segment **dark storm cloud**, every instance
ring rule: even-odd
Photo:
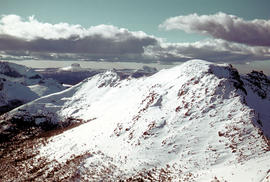
[[[180,61],[186,61],[190,59],[202,59],[214,62],[226,62],[243,63],[251,61],[260,60],[265,60],[270,59],[270,49],[266,47],[253,47],[240,44],[236,43],[231,43],[223,40],[211,39],[209,40],[200,41],[192,43],[162,43],[157,46],[150,46],[145,49],[145,56],[152,57],[161,61],[161,62]]]
[[[192,14],[185,16],[180,16],[174,17],[167,19],[164,23],[160,25],[161,28],[165,28],[167,30],[171,30],[176,29],[183,30],[189,33],[199,33],[207,35],[211,35],[212,37],[221,39],[233,42],[241,43],[253,46],[270,46],[270,20],[257,19],[250,21],[246,21],[236,16],[226,14],[221,12],[213,15],[204,15],[200,16],[196,14]]]
[[[117,55],[126,54],[140,54],[144,51],[143,47],[145,46],[157,44],[157,40],[153,38],[148,37],[142,38],[137,38],[133,36],[127,37],[126,36],[124,40],[118,41],[114,39],[106,38],[99,35],[95,35],[82,38],[75,37],[71,37],[66,39],[59,39],[55,40],[47,39],[36,39],[29,41],[7,35],[0,35],[0,50],[20,50],[36,52],[49,52],[66,53],[70,53],[107,54]]]

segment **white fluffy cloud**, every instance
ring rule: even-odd
[[[185,16],[179,16],[170,18],[166,20],[159,27],[167,30],[171,30],[176,29],[183,30],[189,33],[199,33],[207,35],[211,35],[212,37],[225,40],[234,42],[241,43],[253,46],[270,46],[270,20],[257,19],[250,21],[246,21],[236,16],[226,14],[221,12],[213,15],[202,15],[200,16],[196,14],[192,14]]]
[[[0,21],[0,33],[3,34],[12,36],[30,41],[36,39],[42,38],[47,39],[64,39],[68,38],[72,35],[75,35],[80,37],[84,37],[87,32],[87,30],[83,28],[79,25],[70,25],[66,23],[61,23],[53,25],[48,23],[42,23],[37,21],[34,17],[34,16],[29,17],[27,21],[21,20],[23,19],[19,16],[15,15],[6,15],[8,16],[3,16],[1,20]]]
[[[34,16],[30,16],[25,22],[20,16],[14,15],[7,15],[2,17],[0,20],[0,33],[31,41],[39,38],[56,40],[61,39],[68,39],[71,37],[83,38],[93,36],[100,36],[103,38],[112,39],[120,41],[124,41],[130,38],[139,38],[137,39],[154,38],[150,36],[141,31],[135,32],[131,32],[126,29],[117,27],[110,25],[106,25],[102,24],[97,26],[93,26],[87,29],[82,27],[81,25],[71,25],[67,23],[63,23],[53,24],[40,22],[36,20]]]

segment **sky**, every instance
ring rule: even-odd
[[[270,71],[266,67],[270,61],[270,0],[229,0],[225,1],[217,0],[135,0],[59,0],[55,1],[49,0],[0,0],[0,60],[55,60],[59,61],[68,60],[107,62],[112,64],[116,62],[154,63],[162,65],[172,65],[192,59],[201,59],[221,63],[232,63],[238,65],[252,65],[252,67],[263,65],[265,72]]]

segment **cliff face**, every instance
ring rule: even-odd
[[[254,72],[245,76],[240,76],[237,70],[228,65],[219,65],[199,60],[192,60],[181,65],[167,70],[163,70],[151,76],[138,79],[122,79],[114,72],[108,72],[96,75],[64,91],[43,97],[10,112],[1,117],[7,122],[2,127],[3,131],[9,130],[13,121],[21,124],[30,123],[35,126],[52,124],[62,131],[50,135],[43,144],[37,144],[36,155],[24,161],[25,165],[36,170],[30,174],[27,170],[21,179],[30,179],[27,177],[40,173],[33,178],[57,180],[91,180],[95,181],[109,179],[113,181],[122,179],[128,181],[136,180],[209,181],[213,180],[228,181],[259,181],[269,176],[270,160],[269,143],[270,129],[268,109],[270,105],[269,94],[269,80],[260,72]],[[68,126],[64,132],[62,126]]]

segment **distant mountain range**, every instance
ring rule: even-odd
[[[74,85],[80,82],[85,79],[93,76],[97,74],[102,73],[106,71],[105,69],[93,69],[83,68],[78,64],[72,64],[71,66],[60,68],[37,69],[37,73],[38,72],[43,75],[44,78],[52,78],[56,80],[60,83],[71,85]],[[142,69],[113,69],[121,78],[125,78],[130,77],[137,78],[145,76],[149,76],[157,72],[157,68],[147,66],[143,66]]]
[[[215,64],[200,60],[192,60],[170,69],[162,70],[150,76],[137,78],[131,77],[124,77],[115,71],[104,72],[87,79],[68,89],[38,98],[11,111],[1,116],[0,124],[1,128],[0,163],[0,181],[29,181],[33,180],[48,181],[262,181],[266,182],[270,180],[270,80],[261,72],[254,71],[246,75],[240,75],[237,70],[230,65],[224,64]],[[12,73],[13,77],[18,74]]]

